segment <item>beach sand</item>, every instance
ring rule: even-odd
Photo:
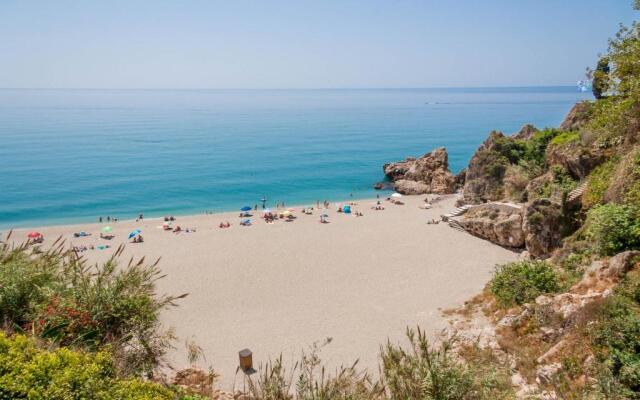
[[[169,356],[172,365],[179,368],[188,366],[184,341],[192,337],[203,349],[207,359],[199,365],[211,366],[222,375],[221,386],[226,389],[232,385],[238,362],[238,351],[246,347],[253,351],[254,367],[282,353],[287,367],[313,342],[332,337],[333,342],[322,350],[321,357],[332,368],[360,359],[360,366],[377,373],[379,346],[388,340],[404,343],[405,328],[419,326],[430,332],[438,333],[446,324],[440,310],[460,305],[483,288],[496,264],[516,260],[516,253],[451,228],[447,224],[430,225],[425,222],[454,209],[455,198],[451,195],[428,210],[419,209],[425,196],[404,196],[404,207],[383,201],[384,211],[370,210],[375,200],[358,201],[354,209],[364,213],[363,218],[337,213],[334,204],[328,212],[330,224],[320,224],[317,209],[312,216],[301,215],[293,222],[266,223],[257,217],[251,227],[240,227],[238,213],[179,217],[174,224],[197,229],[196,233],[172,233],[161,230],[162,220],[126,221],[111,224],[115,238],[109,242],[99,239],[100,224],[47,227],[14,231],[14,240],[26,238],[26,232],[36,230],[46,235],[45,246],[60,235],[75,245],[110,243],[111,250],[90,250],[83,253],[92,262],[104,261],[133,228],[141,228],[145,243],[127,244],[122,261],[145,255],[150,262],[161,256],[159,267],[168,275],[158,283],[159,292],[173,294],[190,293],[178,306],[162,314],[163,325],[174,327],[179,339]],[[73,238],[73,233],[82,230],[93,233],[91,237]],[[234,225],[228,229],[218,229],[219,222],[228,220]]]

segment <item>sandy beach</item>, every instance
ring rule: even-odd
[[[296,207],[296,221],[267,224],[259,218],[253,218],[254,226],[239,226],[239,213],[199,215],[178,218],[174,225],[196,229],[195,233],[175,233],[163,231],[161,218],[112,223],[114,239],[107,241],[99,238],[100,229],[107,223],[14,230],[14,240],[24,240],[28,231],[38,231],[45,235],[45,247],[61,235],[72,245],[89,245],[109,244],[112,249],[87,251],[83,253],[92,263],[105,260],[133,229],[141,229],[145,243],[127,245],[122,259],[145,256],[150,262],[161,256],[160,268],[168,275],[158,284],[160,292],[172,294],[190,293],[178,306],[163,313],[163,324],[174,328],[179,340],[168,358],[176,368],[188,366],[184,341],[191,337],[204,349],[206,363],[222,374],[221,385],[228,389],[233,383],[240,349],[249,348],[254,352],[254,366],[282,353],[287,365],[313,342],[330,337],[334,340],[320,355],[332,367],[360,360],[361,366],[377,371],[379,346],[387,340],[403,341],[406,326],[419,326],[436,333],[446,325],[440,310],[460,305],[484,287],[495,264],[516,260],[515,253],[454,229],[445,224],[431,225],[425,222],[453,210],[455,201],[453,195],[437,203],[429,210],[420,209],[424,196],[405,196],[403,207],[383,201],[384,211],[371,210],[375,200],[358,201],[353,209],[364,213],[362,217],[337,213],[334,203],[328,211],[330,224],[320,224],[318,210],[312,215],[301,215]],[[72,232],[89,231],[91,236],[75,239]],[[220,229],[217,225],[223,221],[232,222],[232,228]]]

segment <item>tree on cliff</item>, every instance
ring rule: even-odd
[[[609,58],[607,57],[602,57],[598,62],[595,70],[592,74],[592,90],[593,94],[596,99],[602,99],[609,88],[610,84],[609,71],[610,73]]]

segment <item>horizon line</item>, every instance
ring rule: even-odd
[[[0,90],[115,90],[137,90],[142,91],[169,90],[198,91],[221,90],[245,90],[249,91],[270,90],[280,90],[284,91],[291,90],[356,90],[415,90],[448,89],[502,89],[525,88],[547,88],[570,87],[575,87],[575,84],[556,84],[554,85],[504,85],[482,86],[418,86],[412,87],[408,86],[388,87],[293,87],[289,88],[283,87],[254,88],[232,87],[191,88],[187,87],[168,87],[164,88],[160,87],[156,88],[134,87],[118,87],[114,88],[104,87],[0,87]]]

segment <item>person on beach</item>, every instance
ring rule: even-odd
[[[99,218],[99,223],[102,223],[103,221],[103,219],[101,215]]]
[[[107,216],[107,222],[110,222],[111,221],[111,217],[109,216]]]

